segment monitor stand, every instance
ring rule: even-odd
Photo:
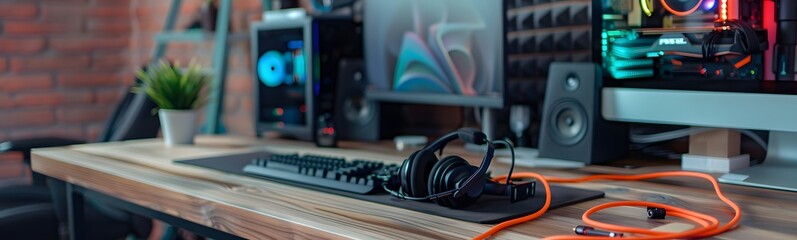
[[[584,162],[565,160],[561,159],[543,158],[539,157],[538,149],[523,147],[515,148],[515,166],[546,168],[580,168],[585,166]],[[498,162],[505,163],[511,163],[511,152],[507,149],[496,150],[496,158]]]
[[[522,147],[517,147],[515,150],[515,163],[517,166],[534,167],[559,168],[578,168],[586,166],[583,162],[546,158],[539,158],[538,149]],[[482,132],[484,132],[488,139],[495,140],[494,132],[495,128],[495,117],[496,109],[484,108],[481,113]],[[498,145],[495,154],[495,159],[500,162],[507,163],[511,163],[511,153],[509,149]],[[468,150],[478,152],[486,152],[486,146],[482,145],[466,144],[465,148]]]
[[[797,132],[785,132],[771,131],[769,135],[768,149],[765,161],[761,164],[744,169],[725,174],[719,178],[719,182],[733,184],[782,190],[789,191],[797,191],[797,181],[794,177],[797,172]]]
[[[490,108],[481,108],[481,131],[486,135],[487,139],[491,140],[491,141],[495,140],[494,131],[495,127],[495,123],[494,112],[497,110]],[[477,152],[486,152],[486,145],[478,145],[467,143],[465,145],[465,149],[470,151]]]

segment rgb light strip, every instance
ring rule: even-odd
[[[720,11],[720,17],[722,21],[727,21],[728,19],[728,1],[726,0],[721,0]]]
[[[696,11],[701,5],[703,1],[703,0],[698,1],[691,9],[684,11],[679,11],[672,8],[667,2],[667,0],[660,0],[660,2],[665,9],[669,12],[677,16],[686,16]],[[723,0],[723,3],[727,2],[727,0]]]
[[[653,7],[652,4],[652,0],[640,0],[640,4],[643,12],[649,17],[652,16],[652,11]]]

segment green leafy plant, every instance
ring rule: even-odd
[[[149,65],[146,70],[142,69],[137,72],[137,76],[141,81],[139,85],[133,90],[145,93],[157,104],[160,109],[165,109],[186,110],[199,108],[205,101],[205,89],[208,84],[210,78],[208,74],[202,73],[201,67],[193,62],[189,64],[187,68],[181,70],[179,63],[171,64],[163,61]]]

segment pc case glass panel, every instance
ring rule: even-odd
[[[600,35],[600,54],[606,75],[611,80],[638,80],[647,79],[680,81],[685,80],[762,80],[764,66],[763,52],[769,47],[766,31],[762,29],[762,1],[712,0],[601,0],[602,24],[602,31]]]
[[[288,126],[302,127],[307,125],[306,120],[307,109],[306,96],[306,89],[307,75],[304,48],[303,29],[296,29],[258,31],[260,41],[256,65],[256,73],[258,81],[259,95],[261,107],[259,121],[273,124],[275,128],[282,128]]]

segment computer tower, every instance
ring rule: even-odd
[[[315,132],[322,132],[323,128],[329,133],[333,133],[337,139],[344,140],[375,141],[379,139],[379,105],[373,101],[367,101],[364,96],[367,83],[364,70],[362,40],[362,24],[349,17],[317,16],[311,20],[311,29],[312,35],[311,52],[312,60],[310,64],[311,74],[315,84],[313,92],[313,100],[315,108],[314,118]],[[323,135],[315,134],[317,138]]]

